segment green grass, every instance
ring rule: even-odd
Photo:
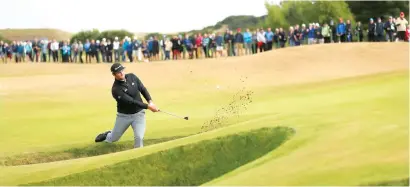
[[[197,94],[201,86],[187,81],[183,99],[169,100],[171,91],[152,91],[158,101],[164,101],[159,106],[167,106],[167,110],[180,114],[190,115],[190,121],[179,120],[163,114],[148,114],[147,139],[180,136],[186,137],[147,146],[141,149],[133,149],[115,153],[54,162],[29,165],[0,167],[0,185],[32,184],[70,176],[79,176],[83,173],[98,171],[99,167],[112,168],[120,164],[124,171],[132,171],[134,164],[123,165],[118,163],[137,162],[142,167],[141,159],[153,159],[158,163],[168,163],[172,157],[159,157],[163,154],[196,145],[200,142],[267,127],[283,126],[294,129],[297,133],[289,140],[269,153],[258,156],[234,167],[204,180],[199,184],[216,186],[231,185],[281,185],[345,185],[378,184],[384,181],[394,181],[398,179],[406,179],[409,175],[409,145],[408,72],[404,71],[309,84],[280,87],[248,88],[253,91],[252,101],[239,117],[228,115],[226,123],[218,129],[197,134],[204,123],[214,118],[217,110],[228,105],[236,90],[221,92],[208,90]],[[0,143],[3,156],[21,155],[25,152],[60,152],[73,148],[81,149],[91,144],[97,133],[112,128],[115,104],[111,100],[106,88],[92,87],[52,95],[34,95],[23,97],[26,93],[8,96],[3,102],[0,130],[7,133],[2,135]],[[161,166],[181,168],[190,167],[187,163],[175,162],[175,165],[152,165],[152,170],[159,170]],[[132,137],[132,132],[127,132],[118,143],[130,141]],[[162,172],[156,172],[157,176],[164,175],[164,181],[173,178]],[[101,184],[110,184],[108,177],[98,179]],[[91,90],[97,94],[90,96],[81,94]],[[110,183],[116,185],[124,185],[129,180]],[[140,180],[141,173],[136,173],[133,180]],[[191,154],[190,157],[200,156],[203,152],[198,149],[198,154]],[[108,173],[118,171],[114,169],[103,170]],[[21,115],[22,108],[29,112]],[[88,177],[88,182],[95,179]],[[235,157],[238,161],[243,159]]]
[[[275,128],[264,128],[256,130],[199,142],[159,152],[136,159],[130,160],[113,165],[85,172],[38,183],[28,184],[38,186],[42,185],[73,186],[94,186],[120,185],[169,186],[192,186],[202,184],[228,172],[262,156],[278,147],[295,134],[294,130],[284,127],[277,127]]]
[[[106,143],[102,143],[86,146],[88,147],[76,147],[65,150],[52,152],[41,152],[31,153],[19,155],[10,156],[3,159],[3,165],[7,166],[24,165],[31,164],[44,163],[63,160],[88,157],[112,153],[132,149],[135,141],[124,141],[113,144]],[[150,139],[144,140],[144,145],[147,146],[154,144],[168,141],[185,137],[183,136],[177,136],[175,137],[168,137],[156,139]]]
[[[360,186],[409,186],[409,179],[407,176],[407,178],[396,180],[390,180],[377,183],[374,183],[362,185]]]

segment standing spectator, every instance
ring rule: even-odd
[[[134,39],[132,43],[133,50],[132,54],[133,58],[133,61],[138,62],[140,58],[139,55],[140,46],[137,36],[134,36]]]
[[[188,34],[185,34],[185,38],[183,42],[183,43],[186,47],[186,51],[187,50],[189,55],[189,59],[193,59],[193,45],[191,39],[190,39]]]
[[[245,54],[247,55],[251,55],[252,53],[252,34],[249,29],[246,29],[246,31],[243,35],[245,47]]]
[[[78,55],[79,51],[78,50],[78,43],[76,39],[71,46],[71,53],[73,56],[73,62],[76,63],[77,63]]]
[[[78,44],[78,51],[80,63],[83,63],[83,59],[82,59],[84,48],[84,47],[81,41],[79,41]]]
[[[25,47],[23,42],[21,40],[18,45],[17,51],[18,55],[18,62],[21,62],[25,60],[23,60],[25,52]]]
[[[258,47],[260,52],[262,52],[266,50],[266,46],[265,48],[266,43],[265,32],[264,33],[263,29],[260,29],[258,33],[257,34],[257,39],[258,43],[257,45]]]
[[[232,50],[230,39],[231,38],[230,35],[230,31],[231,30],[227,29],[224,35],[224,46],[225,44],[224,48],[225,48],[227,52],[227,56],[232,56],[231,50]]]
[[[295,43],[294,30],[293,26],[290,26],[288,36],[289,46],[291,47],[295,46]]]
[[[114,55],[115,61],[115,62],[119,62],[120,54],[119,50],[120,44],[119,39],[118,41],[118,37],[115,37],[113,44]]]
[[[86,54],[86,63],[91,63],[92,52],[91,49],[91,44],[89,40],[90,39],[87,39],[85,44],[84,45],[84,50]]]
[[[376,40],[376,23],[374,23],[373,18],[370,18],[370,21],[368,27],[368,41],[371,42],[375,42]]]
[[[346,38],[347,42],[353,42],[353,35],[352,28],[350,20],[347,20],[346,23]]]
[[[396,30],[395,27],[395,23],[394,25],[392,16],[390,16],[388,21],[384,24],[384,28],[386,32],[386,40],[392,42],[394,42],[394,38],[393,38],[395,30]]]
[[[49,43],[47,40],[42,40],[41,43],[41,48],[42,56],[41,61],[43,62],[47,62],[47,54]]]
[[[53,42],[53,40],[51,40],[47,43],[48,55],[48,61],[51,62],[52,56],[54,61],[54,57],[52,49],[51,51],[51,46]]]
[[[235,43],[236,55],[239,56],[243,56],[243,52],[244,38],[240,28],[239,29],[238,27],[237,32],[235,35]]]
[[[324,43],[330,43],[331,41],[331,31],[329,25],[326,23],[325,22],[322,28],[322,32],[321,33],[324,39]]]
[[[52,52],[53,58],[53,62],[56,62],[54,63],[58,62],[58,57],[59,43],[54,39],[50,47]]]
[[[235,47],[235,37],[232,30],[229,31],[228,39],[228,43],[229,41],[228,48],[230,49],[227,49],[229,54],[231,55],[229,56],[236,56]]]
[[[173,60],[179,60],[180,58],[180,46],[181,44],[177,36],[174,36],[172,40],[171,39],[172,44],[172,48]],[[200,45],[202,47],[200,44],[198,47],[198,49]]]
[[[275,30],[274,39],[273,39],[276,50],[278,48],[280,48],[279,37],[279,29],[277,28]]]
[[[408,25],[406,31],[405,41],[410,41],[409,39],[410,35],[410,25]]]
[[[19,42],[13,41],[13,43],[11,47],[12,47],[13,57],[14,55],[15,61],[16,62],[18,62],[17,55],[18,57],[18,50]]]
[[[40,40],[39,42],[37,38],[35,38],[32,44],[33,53],[35,57],[35,61],[38,62],[39,62],[40,46]],[[34,57],[33,60],[34,62]]]
[[[95,58],[97,62],[98,63],[99,63],[99,59],[98,48],[99,44],[96,42],[94,41],[96,40],[91,40],[90,47],[89,51],[90,49],[91,58],[93,59]],[[91,63],[91,60],[90,61]]]
[[[330,20],[330,28],[332,32],[332,37],[331,39],[333,43],[336,43],[337,42],[336,38],[337,40],[337,29],[335,25],[334,26],[334,21],[332,20]]]
[[[274,33],[271,31],[271,28],[268,28],[268,30],[265,35],[266,40],[267,44],[266,42],[266,47],[268,51],[271,50],[272,50],[273,42]]]
[[[355,31],[355,35],[357,36],[359,42],[362,42],[363,40],[363,28],[361,23],[360,20],[357,24]]]
[[[308,45],[314,44],[315,42],[315,31],[314,26],[311,22],[309,25],[308,34]]]
[[[33,51],[32,50],[32,46],[30,41],[27,41],[25,45],[25,52],[26,56],[28,56],[30,61],[33,62],[33,58],[32,55]]]
[[[217,58],[219,53],[219,57],[222,57],[223,55],[223,40],[224,40],[220,33],[218,32],[216,37],[215,40],[216,48],[216,52],[217,54],[215,55]],[[245,40],[246,42],[246,39]]]
[[[0,41],[0,57],[3,63],[6,63],[5,56],[5,43],[2,41]]]
[[[301,40],[303,36],[300,30],[299,25],[296,25],[294,30],[293,33],[294,40],[295,44],[295,46],[300,46],[301,44]]]
[[[284,48],[285,46],[286,41],[287,43],[287,39],[284,31],[283,28],[279,28],[279,38],[278,36],[279,40],[279,43],[281,48]]]
[[[315,27],[316,35],[315,37],[317,38],[317,42],[315,43],[319,44],[323,44],[324,42],[324,38],[322,34],[322,30],[319,24],[320,23],[316,23]]]
[[[202,41],[203,43],[203,38],[201,33],[200,32],[196,38],[197,51],[197,59],[202,58],[203,58],[204,53],[205,54],[203,50]]]
[[[153,60],[155,61],[158,61],[159,59],[159,55],[160,47],[158,39],[157,35],[156,37],[155,35],[153,40],[152,41]]]
[[[5,44],[5,50],[7,57],[6,56],[6,61],[7,63],[7,58],[11,61],[12,61],[13,50],[11,45],[10,47],[6,42]]]
[[[166,37],[165,42],[165,60],[168,60],[166,59],[170,60],[170,53],[173,47],[173,44],[168,37],[167,39]]]
[[[399,41],[406,41],[406,28],[408,24],[408,22],[404,17],[404,12],[401,12],[400,15],[400,17],[396,19],[397,34],[399,39]]]
[[[107,43],[106,38],[103,38],[100,45],[100,50],[102,58],[102,62],[105,63],[107,62]]]
[[[339,24],[337,26],[337,35],[339,39],[339,41],[338,39],[339,43],[347,41],[346,40],[346,27],[345,23],[344,23],[342,18],[339,19]]]
[[[384,28],[384,23],[382,22],[380,17],[379,16],[376,26],[376,38],[378,42],[380,42],[385,41],[384,30],[385,26]]]
[[[210,55],[213,59],[214,58],[216,54],[216,48],[215,37],[215,33],[211,33],[209,39],[210,37],[210,44],[209,46],[211,55],[210,53]]]
[[[143,59],[141,59],[145,62],[149,62],[149,54],[150,56],[148,48],[146,41],[142,41],[141,45],[141,49],[143,54]]]
[[[256,54],[258,49],[258,37],[257,39],[258,34],[258,30],[256,29],[252,34],[252,54]]]
[[[306,24],[302,24],[301,32],[302,38],[301,37],[301,42],[303,45],[307,45],[308,43],[308,28],[306,28]],[[277,32],[279,32],[278,30]]]
[[[128,60],[126,61],[133,62],[132,53],[133,49],[133,45],[132,45],[130,37],[129,39],[127,36],[123,45],[124,53],[128,58]]]
[[[203,38],[202,43],[203,50],[205,53],[205,58],[209,58],[210,57],[209,54],[209,49],[210,39],[208,35],[208,34],[205,33]]]
[[[106,53],[106,59],[108,63],[112,63],[113,61],[112,57],[113,55],[113,44],[112,44],[110,39],[107,40]]]
[[[67,42],[64,42],[62,48],[61,47],[62,53],[62,62],[66,63],[69,62],[70,50],[70,48]]]
[[[147,44],[148,46],[148,50],[150,54],[149,60],[152,61],[153,55],[154,57],[153,50],[153,37],[152,36],[148,39]]]

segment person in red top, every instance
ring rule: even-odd
[[[408,25],[406,29],[406,36],[405,34],[406,38],[405,36],[405,41],[410,41],[409,39],[410,35],[410,25]]]
[[[196,39],[195,43],[197,47],[196,55],[197,53],[197,59],[201,58],[203,53],[202,42],[203,38],[200,32],[197,36]]]

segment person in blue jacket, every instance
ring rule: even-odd
[[[87,39],[84,45],[83,45],[85,53],[86,53],[86,63],[91,63],[91,57],[90,44],[91,46],[89,39]]]
[[[25,47],[22,42],[19,42],[17,46],[17,57],[16,61],[17,60],[16,62],[22,62],[22,59],[24,55],[24,49]]]
[[[69,62],[70,50],[70,48],[68,44],[67,46],[67,42],[64,42],[61,51],[62,49],[62,57],[63,63],[65,63]]]
[[[346,40],[346,27],[345,23],[344,23],[342,18],[340,18],[339,21],[340,21],[338,25],[337,26],[337,35],[339,39],[339,42],[345,42]]]
[[[308,35],[308,44],[310,45],[315,43],[316,34],[315,33],[315,29],[313,25],[314,24],[309,24]]]

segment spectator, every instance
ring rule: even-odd
[[[326,23],[325,22],[322,28],[321,33],[324,39],[324,43],[330,43],[331,41],[331,31],[329,25]]]
[[[216,37],[215,40],[216,47],[216,51],[217,55],[216,53],[215,57],[218,57],[218,53],[220,58],[221,57],[223,56],[223,41],[224,39],[222,35],[218,32]]]
[[[7,58],[11,61],[12,61],[13,50],[11,45],[10,47],[7,42],[6,44],[5,42],[5,50],[7,57],[6,56],[6,61],[7,63]]]
[[[316,34],[315,36],[317,39],[316,43],[319,44],[323,44],[324,42],[324,38],[322,34],[322,29],[319,24],[320,23],[316,23],[315,28]]]
[[[131,38],[128,37],[127,36],[123,45],[124,53],[125,57],[128,57],[128,61],[127,59],[128,62],[133,62],[132,54],[133,50],[133,46],[131,42]]]
[[[78,44],[78,50],[80,63],[83,63],[83,59],[82,59],[84,48],[84,47],[81,41],[79,41]]]
[[[388,21],[384,24],[384,28],[386,32],[386,40],[392,42],[394,42],[394,38],[393,38],[395,30],[396,30],[395,27],[395,23],[394,25],[392,16],[390,16]]]
[[[248,55],[252,54],[252,34],[249,29],[246,29],[246,33],[245,31],[243,35],[244,40],[245,50],[245,54]]]
[[[271,32],[271,28],[268,28],[268,30],[265,35],[266,41],[266,47],[268,51],[271,50],[272,50],[273,43],[273,39],[274,35],[272,31]]]
[[[227,56],[231,56],[232,55],[231,52],[231,48],[230,35],[230,31],[231,30],[227,29],[224,35],[224,46],[225,44],[224,48],[225,48],[227,52]]]
[[[363,41],[363,30],[361,22],[359,21],[357,24],[355,31],[355,35],[358,37],[358,41],[361,42]]]
[[[370,21],[368,27],[368,41],[371,42],[375,42],[376,40],[376,23],[374,23],[373,18],[370,18]]]
[[[197,48],[196,55],[197,59],[202,58],[203,53],[204,55],[203,51],[202,42],[203,38],[200,32],[199,34],[198,32],[195,43]]]
[[[97,63],[100,63],[99,58],[98,49],[99,45],[99,43],[98,39],[96,43],[95,40],[91,40],[90,47],[91,58],[93,59],[96,58]],[[90,61],[91,63],[91,60]]]
[[[410,41],[409,39],[410,35],[410,25],[408,25],[406,31],[405,41]]]
[[[408,25],[408,21],[404,18],[404,12],[401,12],[400,15],[400,17],[396,19],[397,33],[398,37],[400,41],[407,41],[406,38],[406,25]]]
[[[2,41],[0,41],[0,57],[4,64],[6,62],[5,57],[5,43]]]
[[[381,20],[381,18],[378,18],[378,20],[376,26],[376,38],[378,42],[380,42],[385,41],[384,30],[385,26],[384,28],[384,24]]]
[[[68,44],[66,43],[68,42],[64,42],[62,48],[61,47],[62,53],[62,61],[65,63],[69,62],[70,50],[70,48]]]
[[[304,45],[308,44],[308,29],[306,28],[306,24],[302,24],[302,27],[300,32],[302,37],[301,39],[301,43],[305,44]],[[278,30],[277,32],[279,32]]]
[[[147,44],[144,40],[141,45],[141,49],[143,54],[143,61],[145,62],[149,62],[149,52]]]
[[[193,59],[193,44],[191,39],[190,39],[188,34],[186,34],[183,43],[186,47],[186,51],[187,50],[189,55],[189,59]]]
[[[257,39],[258,43],[257,45],[259,49],[260,53],[261,52],[265,51],[266,47],[265,48],[266,43],[265,32],[264,33],[263,29],[260,29],[258,33],[257,34]]]
[[[32,46],[30,41],[27,41],[25,44],[25,53],[27,57],[28,55],[29,60],[32,62],[33,62],[32,51],[33,53],[32,49]]]
[[[346,31],[347,31],[345,23],[344,23],[342,18],[339,19],[339,24],[337,26],[337,35],[339,39],[339,41],[338,39],[339,43],[347,41],[346,40]]]
[[[286,41],[287,43],[287,39],[284,31],[283,28],[280,28],[279,31],[279,43],[281,48],[284,48],[285,46]]]
[[[315,31],[314,26],[311,22],[309,25],[308,34],[308,45],[314,44],[315,42]]]
[[[91,44],[89,40],[90,39],[87,39],[85,44],[84,45],[84,50],[86,54],[86,63],[91,63],[92,52],[91,49]],[[92,41],[93,43],[93,40]]]
[[[177,36],[174,36],[172,40],[171,39],[172,45],[172,50],[173,56],[173,60],[179,60],[180,58],[180,51],[179,49],[181,44]],[[199,49],[199,46],[203,47],[201,46],[203,45],[199,45],[198,47]]]
[[[235,52],[236,56],[243,56],[243,52],[244,38],[240,28],[239,29],[238,27],[237,32],[235,35],[235,47],[236,51]]]
[[[52,52],[53,60],[53,62],[56,62],[54,63],[58,62],[58,57],[59,43],[54,39],[50,47],[50,48]]]
[[[256,54],[258,49],[258,43],[257,34],[258,36],[257,30],[253,32],[252,35],[252,54]]]
[[[140,60],[139,52],[140,48],[140,46],[137,36],[134,36],[134,39],[132,43],[133,51],[132,53],[133,57],[134,60],[132,61],[136,61],[136,62]]]
[[[71,53],[73,56],[73,62],[76,63],[77,63],[78,55],[79,54],[78,47],[78,43],[76,39],[71,46]]]
[[[32,47],[35,58],[35,61],[38,62],[39,62],[40,46],[40,40],[39,42],[37,38],[35,38],[33,44],[32,42]],[[34,62],[34,57],[33,60]]]
[[[42,55],[41,62],[47,62],[47,54],[49,43],[47,40],[42,40],[41,43],[41,47]]]
[[[228,36],[228,47],[227,51],[228,50],[227,52],[231,55],[229,56],[236,56],[235,51],[235,38],[233,34],[233,32],[234,31],[230,30]]]
[[[51,62],[52,57],[52,55],[54,60],[53,51],[51,50],[51,46],[53,42],[53,40],[51,40],[47,43],[48,55],[49,62]]]
[[[203,50],[205,53],[205,58],[209,58],[210,57],[209,54],[209,49],[210,39],[208,35],[208,34],[205,33],[203,39],[202,44]]]
[[[292,47],[295,46],[295,42],[294,29],[292,25],[289,29],[288,37],[289,45],[290,46]]]
[[[215,37],[215,33],[211,33],[213,34],[210,34],[210,44],[209,49],[210,47],[210,54],[211,52],[210,56],[213,58],[215,58],[216,54],[216,48]]]
[[[346,40],[347,42],[351,42],[353,41],[352,28],[350,20],[347,20],[346,23]]]
[[[294,30],[293,33],[294,38],[295,46],[300,46],[301,44],[301,40],[303,36],[300,30],[299,25],[296,25]]]
[[[278,48],[280,48],[279,37],[279,29],[277,28],[275,30],[274,39],[273,39],[276,50]]]
[[[113,53],[113,44],[112,44],[110,39],[108,39],[106,49],[106,58],[107,62],[112,63],[113,61],[113,57],[112,59]]]
[[[154,36],[154,40],[153,38],[152,43],[153,59],[154,61],[158,61],[159,59],[159,52],[160,48],[159,50],[160,47],[159,42],[157,36]]]
[[[166,38],[165,41],[165,60],[168,60],[166,59],[170,60],[170,53],[173,47],[173,45],[169,38]]]
[[[331,39],[333,43],[337,42],[337,39],[336,41],[337,37],[337,29],[335,25],[334,26],[334,21],[332,20],[330,20],[330,28],[332,32],[332,39]]]
[[[24,47],[25,49],[24,43],[20,41],[18,44],[17,49],[17,59],[18,61],[16,62],[21,62],[23,61],[24,53],[25,53],[24,50],[25,52]]]
[[[118,39],[118,37],[115,37],[113,44],[114,55],[115,61],[115,62],[119,62],[120,53],[119,51],[120,43]]]
[[[105,62],[107,62],[107,43],[106,38],[103,38],[100,45],[100,49],[99,47],[101,53],[102,59],[103,64]]]

